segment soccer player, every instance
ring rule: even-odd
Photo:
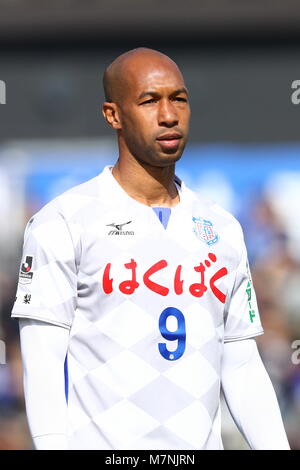
[[[119,155],[116,165],[106,167],[98,176],[58,196],[31,218],[26,228],[17,295],[12,317],[19,318],[27,415],[35,447],[41,449],[222,449],[220,411],[220,394],[221,386],[234,421],[252,449],[289,449],[275,392],[259,355],[254,337],[263,333],[251,279],[241,227],[234,217],[217,205],[197,196],[175,174],[175,164],[181,157],[187,140],[190,112],[188,91],[181,73],[176,64],[166,55],[150,49],[139,48],[120,55],[106,70],[104,76],[105,102],[103,106],[103,116],[117,134]]]

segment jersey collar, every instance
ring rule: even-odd
[[[100,183],[100,187],[102,192],[106,193],[106,197],[111,197],[111,204],[116,204],[120,202],[126,202],[129,204],[134,204],[146,209],[153,208],[142,203],[129,196],[113,176],[112,171],[113,165],[107,165],[99,175]],[[175,175],[174,182],[178,190],[180,198],[179,202],[176,206],[172,207],[172,211],[181,208],[186,202],[186,189],[185,184],[181,181],[179,177]]]

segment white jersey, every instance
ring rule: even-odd
[[[37,319],[70,329],[68,356],[68,438],[72,449],[222,449],[220,418],[220,384],[223,343],[253,337],[263,333],[253,289],[241,227],[234,217],[216,205],[199,197],[176,178],[180,196],[180,203],[172,209],[166,230],[152,208],[136,201],[123,190],[111,173],[111,167],[106,167],[100,175],[66,192],[49,203],[29,221],[26,230],[17,295],[13,310],[12,317]]]

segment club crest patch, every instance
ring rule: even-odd
[[[199,239],[206,243],[209,246],[214,244],[218,242],[219,238],[218,234],[214,231],[212,222],[201,217],[193,217],[192,219],[194,223],[194,226],[193,231],[197,237]]]

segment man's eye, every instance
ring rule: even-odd
[[[176,97],[175,96],[174,101],[184,102],[187,102],[187,99],[182,97]]]
[[[146,104],[150,104],[155,102],[156,101],[153,97],[152,99],[147,99],[149,100],[143,101],[141,104],[140,102],[141,105]]]

